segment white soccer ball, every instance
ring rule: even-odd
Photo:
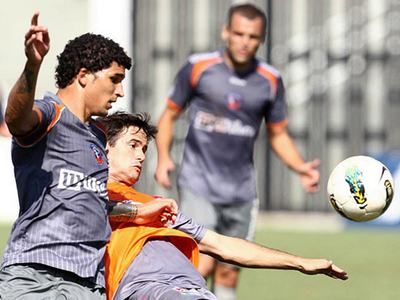
[[[388,168],[379,161],[371,157],[365,156],[352,156],[339,163],[334,169],[330,175],[327,186],[329,200],[335,210],[344,217],[353,221],[362,222],[372,220],[383,214],[389,206],[393,198],[394,192],[394,185],[392,176]]]

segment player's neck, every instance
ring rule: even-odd
[[[65,88],[60,89],[58,90],[57,95],[61,101],[68,109],[73,114],[81,121],[85,123],[89,120],[91,116],[86,113],[86,110],[82,96],[74,87],[70,85]]]
[[[239,64],[241,63],[236,63],[234,60],[227,51],[225,51],[223,56],[225,64],[231,69],[235,72],[241,74],[246,73],[253,68],[253,60],[251,60],[245,63]]]

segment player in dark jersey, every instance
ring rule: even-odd
[[[176,76],[175,82],[167,100],[167,106],[159,121],[159,133],[157,137],[158,163],[155,175],[158,182],[166,188],[170,188],[169,172],[174,170],[175,166],[169,152],[172,146],[174,124],[182,111],[189,108],[189,127],[185,142],[183,158],[178,177],[178,189],[181,210],[187,215],[193,217],[195,221],[221,233],[242,238],[252,238],[254,218],[258,205],[253,157],[254,144],[263,119],[267,127],[269,141],[272,148],[283,162],[291,169],[298,174],[306,191],[313,192],[317,190],[319,178],[318,159],[308,162],[304,161],[287,130],[287,106],[285,98],[283,81],[278,71],[255,56],[258,48],[265,38],[266,18],[264,12],[251,4],[240,4],[229,9],[227,22],[222,31],[222,37],[226,45],[224,51],[219,51],[192,55]],[[234,299],[239,270],[226,265],[218,265],[215,274],[215,291],[219,299]],[[200,262],[200,268],[203,275],[208,276],[214,267],[214,259],[203,256]]]
[[[25,53],[27,58],[24,70],[11,91],[5,115],[6,122],[13,136],[12,156],[18,193],[20,212],[14,224],[5,250],[0,273],[0,299],[104,299],[104,253],[111,231],[107,214],[109,209],[115,211],[121,208],[109,206],[107,193],[108,165],[105,149],[106,136],[92,116],[105,116],[117,98],[124,96],[122,84],[126,70],[131,68],[131,60],[117,43],[100,35],[87,33],[69,41],[58,58],[56,73],[57,94],[47,93],[42,100],[34,100],[35,88],[40,66],[50,46],[48,28],[37,24],[39,13],[35,13],[31,21],[31,26],[25,37]],[[131,204],[121,217],[145,223],[161,216],[173,219],[177,207],[173,200],[166,200],[158,205],[144,207]]]
[[[179,213],[176,222],[168,228],[160,228],[159,224],[153,224],[149,226],[133,226],[129,223],[117,222],[112,222],[113,231],[110,242],[107,248],[106,265],[108,299],[120,300],[127,299],[133,300],[146,299],[152,300],[217,299],[207,288],[206,282],[195,267],[198,250],[196,241],[201,251],[225,261],[248,267],[298,270],[306,274],[325,274],[334,278],[347,279],[345,272],[327,260],[323,259],[308,259],[292,255],[240,239],[224,236],[197,224],[192,220]],[[149,118],[141,114],[115,113],[103,119],[108,137],[107,150],[110,166],[110,173],[108,187],[110,200],[120,201],[130,199],[145,203],[155,197],[138,192],[132,187],[139,180],[149,143],[156,133],[156,128],[149,124]]]

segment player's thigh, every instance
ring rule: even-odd
[[[259,208],[259,202],[257,198],[255,200],[237,204],[231,205],[227,205],[219,206],[218,210],[219,212],[219,222],[217,226],[217,232],[229,236],[252,240],[254,237],[256,220]]]
[[[211,230],[215,230],[217,223],[217,213],[213,204],[211,203],[205,198],[188,189],[180,188],[179,193],[180,209],[182,213],[188,217],[192,218],[197,224],[203,225],[207,228]]]
[[[86,300],[105,300],[105,294],[103,289],[99,286],[91,287],[84,286],[72,281],[64,280],[64,279],[46,271],[45,268],[38,269],[25,265],[13,265],[3,269],[0,273],[0,299],[4,299],[11,300],[15,299],[22,300],[57,299]]]

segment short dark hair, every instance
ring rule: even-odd
[[[263,10],[262,10],[253,4],[249,3],[244,3],[246,4],[240,4],[232,6],[230,8],[228,12],[227,22],[227,26],[230,27],[233,15],[238,14],[252,20],[256,18],[261,18],[263,25],[263,38],[265,38],[267,22],[267,18],[266,15]]]
[[[117,112],[104,117],[96,119],[105,127],[107,141],[110,146],[114,146],[119,137],[123,130],[127,129],[132,126],[138,128],[138,131],[143,130],[146,136],[148,142],[156,136],[158,130],[156,126],[150,124],[150,115],[146,113],[138,113],[132,114],[124,112]]]
[[[55,73],[56,84],[58,88],[65,88],[71,83],[81,68],[85,68],[90,72],[94,73],[107,68],[114,62],[124,67],[129,70],[132,64],[131,59],[120,45],[110,39],[98,34],[86,33],[69,41],[66,45],[62,53],[57,56],[58,62]]]

